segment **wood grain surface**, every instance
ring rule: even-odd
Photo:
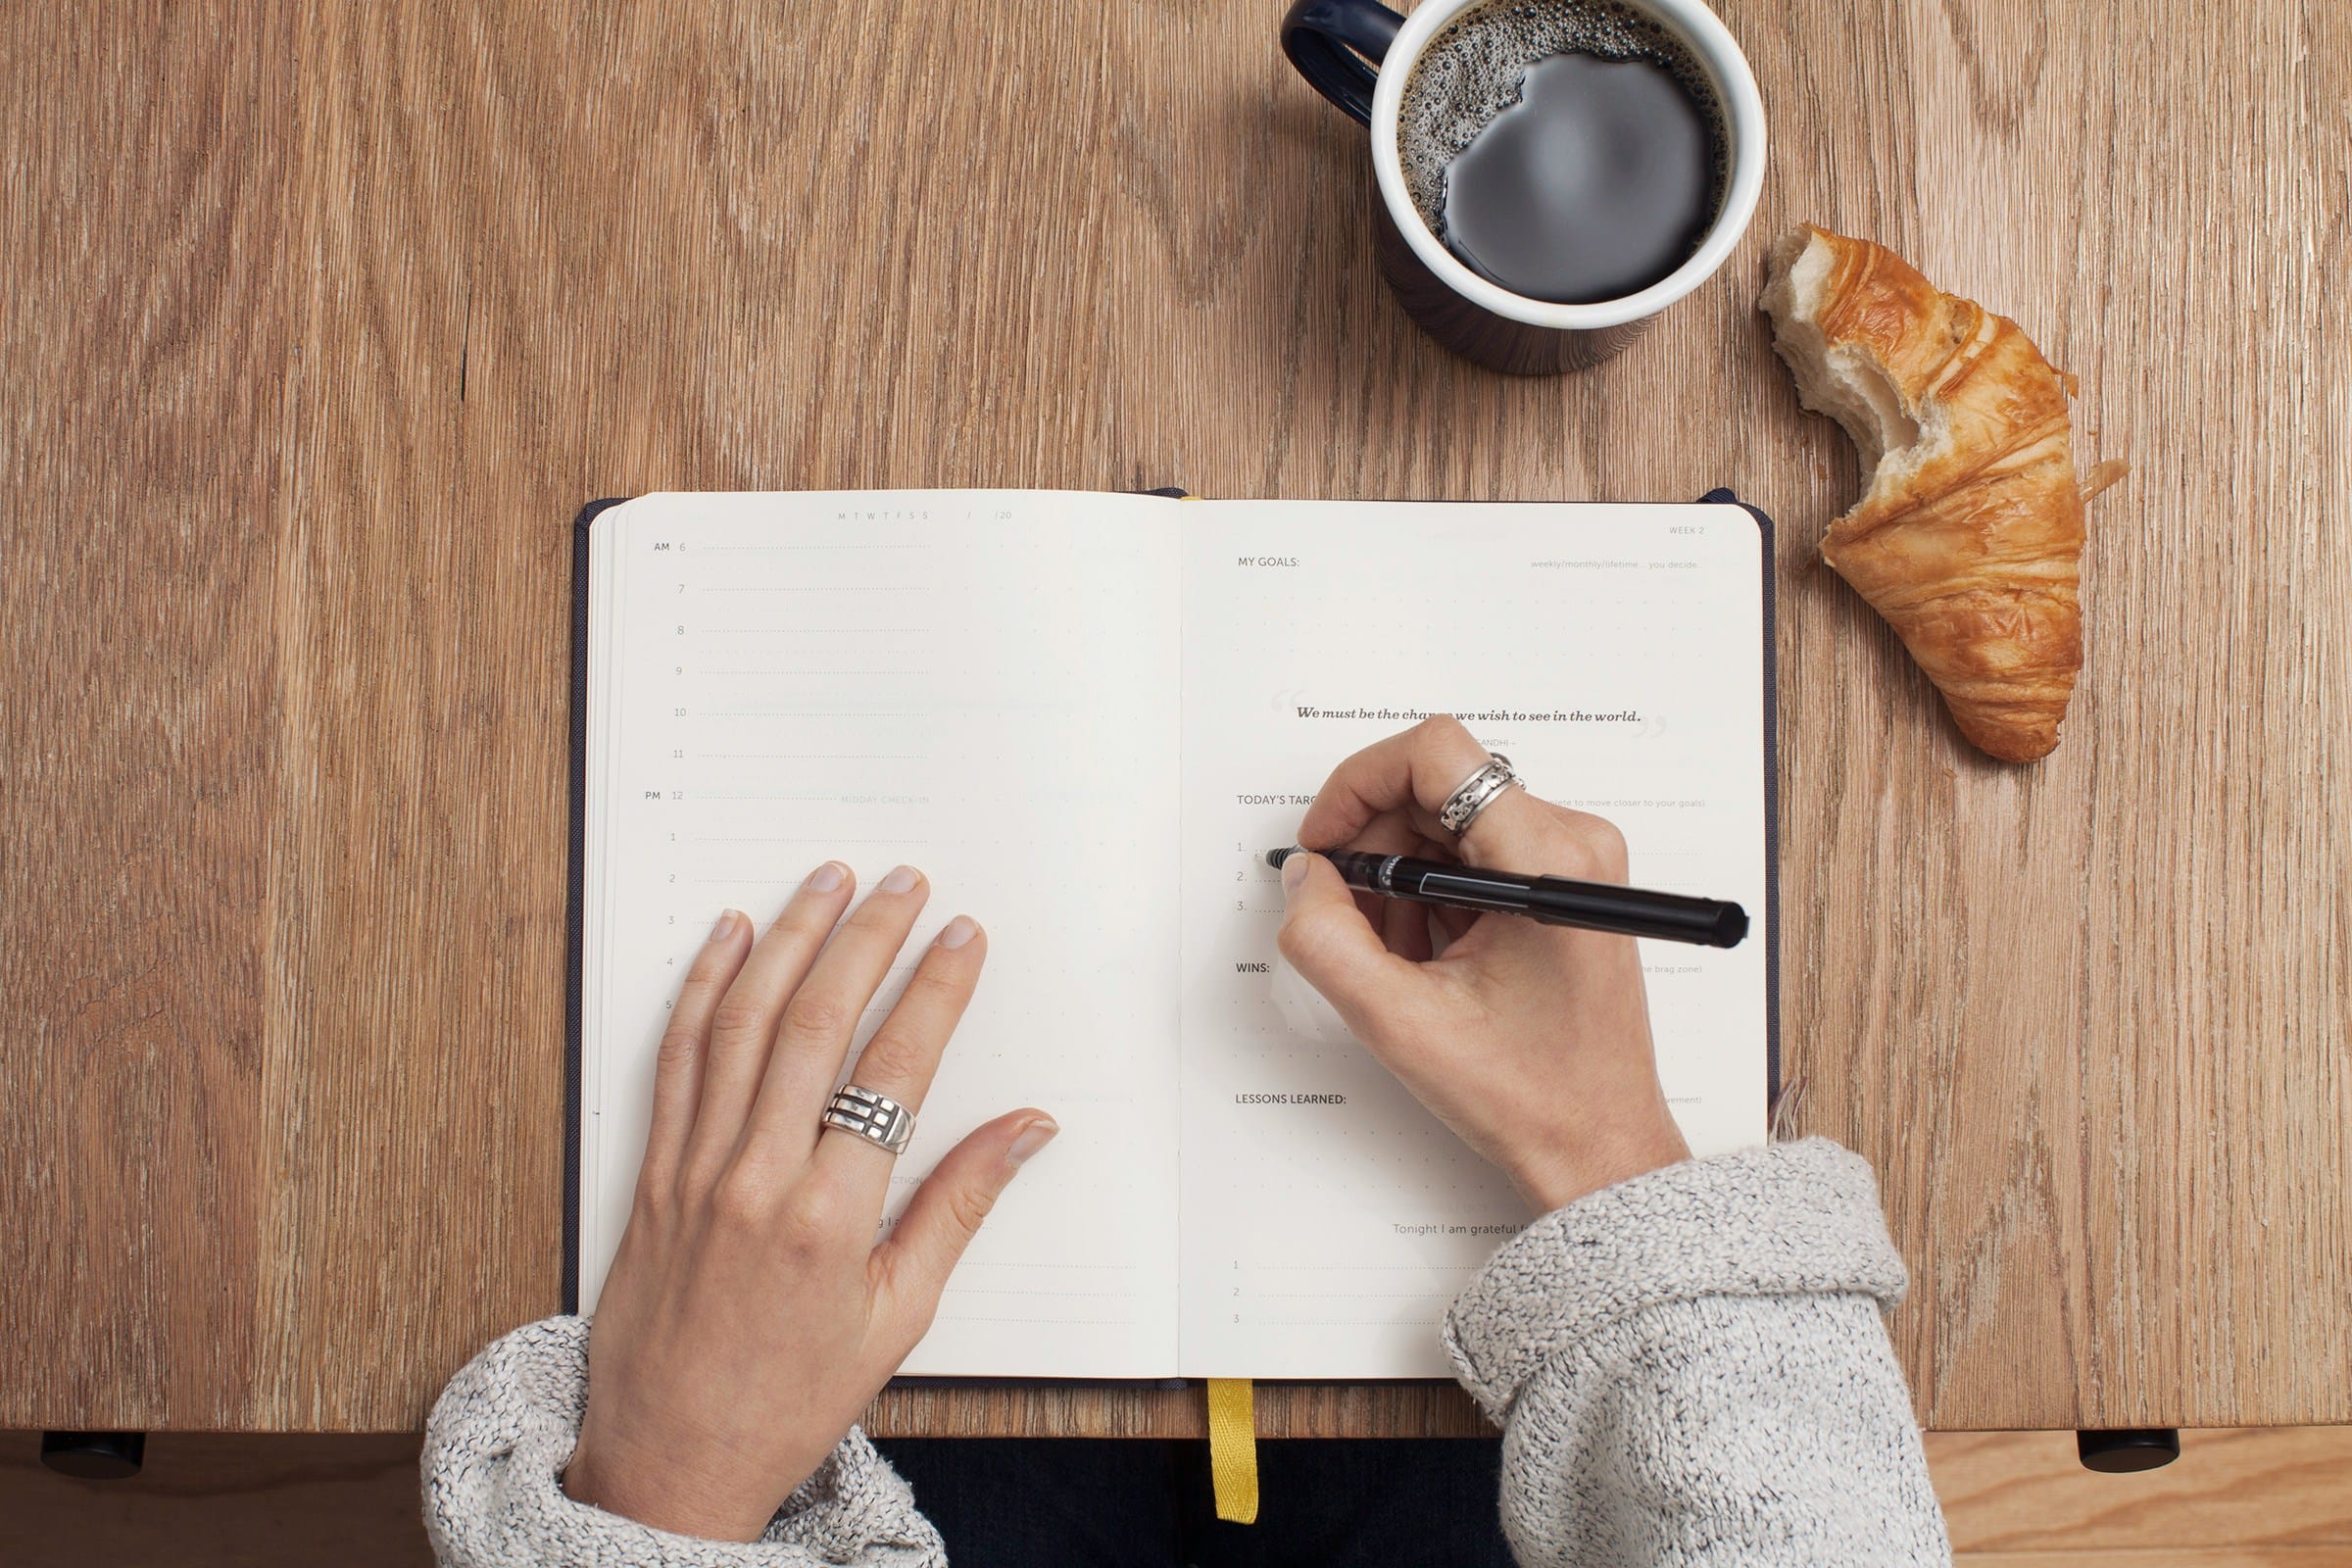
[[[662,488],[1184,484],[1208,495],[1676,499],[1727,482],[1779,516],[1787,1066],[1809,1084],[1801,1121],[1874,1160],[1915,1286],[1890,1325],[1926,1420],[1949,1428],[2352,1421],[2352,829],[2345,826],[2352,529],[2346,12],[2319,1],[1722,0],[1762,82],[1775,138],[1759,220],[1724,274],[1608,367],[1567,379],[1513,381],[1448,360],[1400,318],[1373,270],[1363,134],[1295,79],[1272,43],[1278,6],[978,1],[953,17],[911,0],[603,8],[255,1],[0,9],[0,1424],[154,1428],[409,1429],[474,1348],[559,1301],[567,523],[583,499]],[[2092,510],[2085,673],[2057,755],[2027,770],[1973,756],[1886,630],[1815,561],[1819,528],[1857,489],[1842,436],[1799,411],[1753,308],[1769,237],[1801,218],[1872,236],[2023,323],[2081,382],[2082,450],[2132,468]],[[893,1395],[876,1419],[891,1430],[1197,1430],[1189,1396],[1062,1392]],[[1445,1430],[1469,1424],[1458,1396],[1375,1389],[1267,1393],[1265,1430]]]
[[[2271,1560],[2268,1553],[2304,1568],[2352,1568],[2352,1427],[2183,1431],[2180,1459],[2156,1470],[2127,1475],[2094,1474],[2079,1465],[2072,1435],[2044,1433],[1946,1433],[1930,1435],[1927,1446],[1930,1466],[1955,1547],[1966,1562],[2016,1563],[2055,1560],[2091,1568],[2082,1554],[2094,1554],[2096,1562],[2188,1568],[2190,1561]]]

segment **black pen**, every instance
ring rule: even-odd
[[[1748,930],[1747,912],[1738,904],[1616,885],[1466,866],[1453,863],[1343,850],[1323,853],[1349,887],[1380,896],[1470,910],[1511,913],[1544,923],[1722,948],[1738,946]],[[1298,848],[1289,847],[1267,851],[1265,861],[1277,869]]]

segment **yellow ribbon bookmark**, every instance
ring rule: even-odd
[[[1259,1490],[1253,1419],[1253,1386],[1250,1379],[1207,1379],[1207,1413],[1211,1470],[1216,1515],[1222,1521],[1252,1525],[1258,1513]]]

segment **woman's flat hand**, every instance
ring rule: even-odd
[[[929,1326],[951,1270],[1016,1167],[1056,1130],[1043,1111],[1017,1110],[978,1128],[948,1153],[918,1190],[887,1242],[875,1243],[894,1159],[883,1149],[818,1121],[867,1008],[928,898],[923,877],[909,867],[891,872],[844,924],[855,887],[848,868],[832,861],[814,871],[758,942],[744,914],[724,914],[690,969],[660,1049],[648,1146],[632,1211],[591,1328],[587,1410],[564,1486],[572,1497],[681,1535],[756,1540],[786,1495],[818,1466]],[[917,1108],[979,978],[987,939],[961,916],[943,929],[856,1065],[858,1084]]]
[[[1279,944],[1291,965],[1334,1004],[1353,1033],[1440,1118],[1509,1176],[1531,1201],[1545,1212],[1604,1186],[1689,1157],[1658,1082],[1635,940],[1503,915],[1437,911],[1452,938],[1433,959],[1428,906],[1350,893],[1327,858],[1295,855],[1282,867],[1287,909]],[[1625,842],[1610,822],[1511,790],[1490,803],[1457,842],[1436,820],[1441,806],[1490,756],[1457,721],[1436,717],[1352,756],[1333,773],[1300,825],[1299,844],[1310,850],[1358,849],[1588,880],[1626,881]]]

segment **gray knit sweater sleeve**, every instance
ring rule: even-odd
[[[909,1489],[855,1427],[814,1475],[791,1494],[757,1544],[717,1543],[660,1531],[572,1500],[561,1490],[560,1477],[571,1458],[586,1398],[588,1320],[559,1316],[525,1326],[493,1343],[454,1377],[431,1412],[421,1459],[424,1518],[437,1562],[450,1568],[756,1568],[824,1564],[878,1568],[945,1568],[946,1554],[938,1534],[916,1509]]]
[[[1906,1285],[1866,1162],[1828,1141],[1810,1140],[1680,1164],[1605,1189],[1543,1218],[1498,1251],[1451,1306],[1445,1337],[1462,1382],[1505,1430],[1502,1495],[1504,1533],[1526,1568],[1572,1564],[1712,1565],[1948,1564],[1950,1552],[1904,1383],[1880,1318]]]
[[[1503,1522],[1514,1550],[1526,1566],[1948,1564],[1949,1552],[1903,1383],[1879,1318],[1905,1284],[1866,1163],[1833,1145],[1813,1140],[1674,1166],[1597,1193],[1540,1220],[1495,1254],[1451,1307],[1445,1336],[1462,1381],[1504,1429]],[[938,1568],[946,1553],[904,1484],[857,1430],[784,1505],[760,1544],[739,1546],[673,1536],[572,1501],[560,1490],[586,1398],[586,1320],[556,1317],[497,1340],[453,1379],[432,1413],[423,1454],[424,1510],[436,1556],[448,1568],[651,1565],[709,1568],[815,1564]]]

